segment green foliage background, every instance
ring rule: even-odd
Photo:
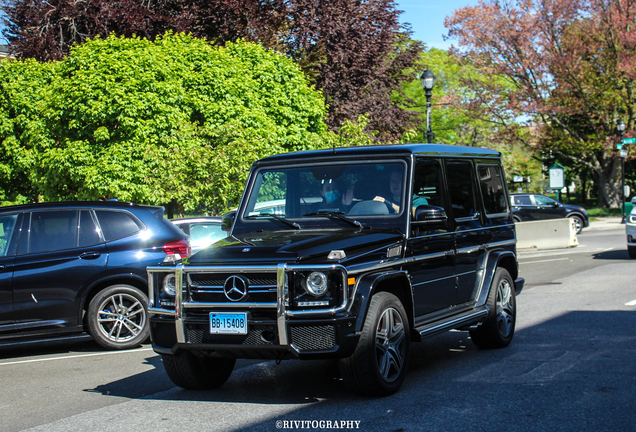
[[[365,122],[344,124],[341,137],[328,132],[324,120],[326,112],[323,96],[308,84],[304,75],[293,62],[279,53],[242,40],[219,48],[188,35],[168,33],[153,42],[143,39],[111,36],[104,40],[97,38],[73,48],[69,56],[60,62],[12,61],[0,63],[0,198],[5,202],[112,199],[163,205],[175,199],[183,211],[199,210],[217,215],[238,203],[250,166],[255,160],[271,154],[361,142]]]

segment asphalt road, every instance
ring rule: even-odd
[[[579,236],[580,246],[574,249],[520,253],[520,267],[528,285],[518,299],[518,316],[516,338],[507,349],[479,350],[470,342],[467,332],[450,332],[413,345],[409,374],[400,392],[388,398],[374,399],[350,395],[339,376],[334,362],[268,361],[241,361],[229,381],[220,389],[204,392],[187,391],[174,387],[165,375],[159,358],[147,346],[127,352],[103,352],[91,341],[51,345],[0,351],[0,431],[264,431],[287,430],[439,431],[602,431],[633,430],[636,419],[636,288],[632,277],[634,262],[627,257],[623,230],[585,232]]]

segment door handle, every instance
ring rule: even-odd
[[[0,265],[0,271],[1,271],[5,269],[5,265]]]
[[[96,259],[100,257],[101,255],[101,253],[97,252],[84,252],[78,257],[81,259]]]

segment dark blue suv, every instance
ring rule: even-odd
[[[37,340],[87,332],[102,346],[109,349],[125,349],[135,347],[148,338],[148,293],[146,266],[160,264],[168,254],[190,255],[190,247],[186,236],[165,218],[163,208],[111,201],[105,202],[73,202],[32,204],[0,208],[0,345],[26,340]]]

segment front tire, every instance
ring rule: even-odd
[[[98,344],[107,349],[116,350],[128,349],[140,346],[149,336],[149,327],[147,315],[148,305],[148,299],[145,293],[131,285],[117,284],[100,291],[91,301],[87,313],[87,321],[89,333]]]
[[[387,396],[396,392],[404,380],[409,361],[410,349],[410,328],[407,314],[400,300],[393,294],[386,292],[380,292],[372,297],[360,339],[354,353],[349,357],[340,361],[340,371],[347,384],[355,391],[363,395],[372,396]]]
[[[512,341],[514,334],[516,319],[516,297],[514,283],[509,273],[505,268],[499,267],[496,272],[490,292],[488,297],[487,304],[490,310],[488,315],[484,322],[475,329],[469,331],[472,340],[475,345],[481,348],[502,348],[508,346]]]
[[[628,253],[630,258],[632,259],[636,259],[636,247],[632,247],[628,246]]]
[[[164,367],[169,377],[174,384],[185,389],[192,390],[204,390],[216,388],[225,383],[229,378],[234,368],[236,360],[228,358],[218,358],[198,356],[186,351],[176,355],[162,355]]]

